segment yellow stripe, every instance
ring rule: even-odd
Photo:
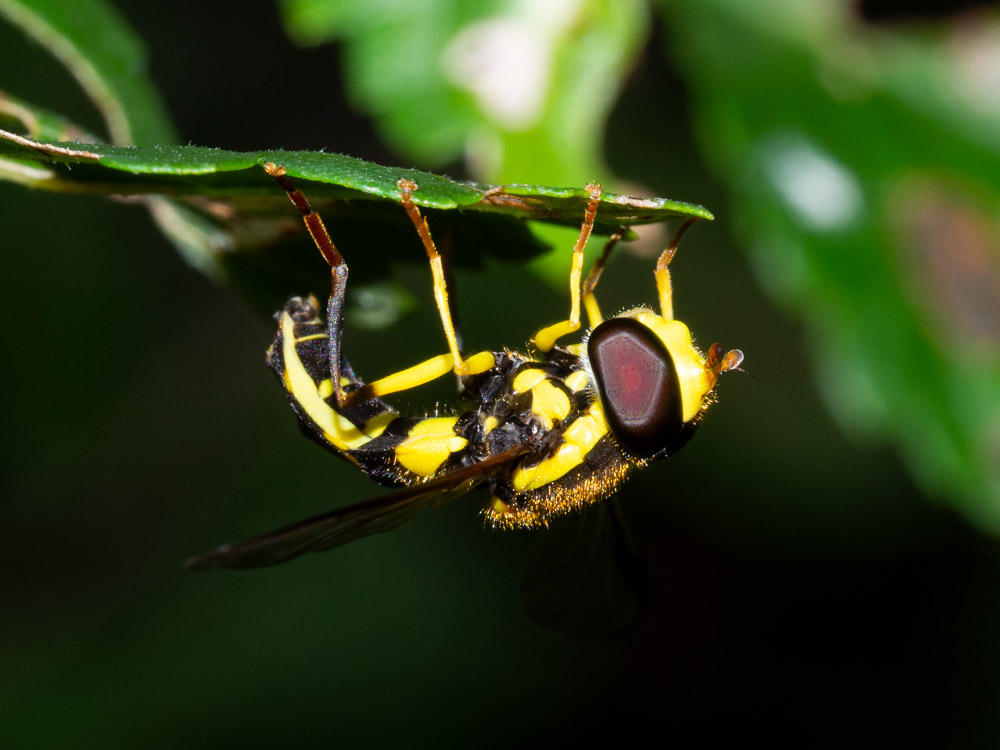
[[[332,378],[327,378],[320,383],[317,389],[319,396],[324,399],[328,398],[334,393]]]
[[[387,411],[377,415],[364,424],[362,430],[366,435],[373,439],[380,436],[391,422],[398,417],[397,413],[391,411]]]
[[[525,393],[530,390],[536,385],[546,379],[547,375],[543,370],[531,368],[524,370],[517,375],[512,383],[512,387],[515,393]]]
[[[307,341],[321,339],[327,339],[329,334],[323,333],[318,333],[310,335],[301,337],[295,339],[295,343],[299,344]]]
[[[400,464],[415,474],[426,477],[433,476],[450,455],[465,448],[468,444],[467,440],[455,434],[454,428],[458,420],[457,416],[425,419],[415,424],[404,441],[394,448],[395,455]]]
[[[532,388],[532,412],[540,417],[545,424],[546,429],[551,429],[554,422],[564,420],[571,411],[571,403],[566,393],[548,380],[544,380]]]
[[[557,480],[582,463],[589,452],[609,430],[600,404],[596,401],[584,415],[577,419],[568,427],[563,435],[563,441],[553,455],[534,466],[520,468],[514,474],[512,480],[515,491],[522,492],[537,489]]]
[[[306,413],[323,431],[325,439],[339,450],[343,451],[360,447],[372,439],[352,423],[329,406],[321,395],[322,383],[319,387],[310,376],[295,349],[294,332],[295,323],[287,313],[283,313],[281,320],[283,344],[284,370],[283,377],[285,386]]]
[[[515,378],[512,384],[513,392],[518,393],[524,393],[530,390],[532,397],[532,413],[537,416],[547,429],[552,429],[555,421],[565,419],[570,412],[572,405],[566,393],[552,383],[549,377],[543,370],[532,368],[521,371]]]
[[[570,375],[565,378],[564,382],[569,389],[573,392],[576,393],[586,388],[589,384],[589,379],[585,371],[580,370],[571,373]]]

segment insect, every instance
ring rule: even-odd
[[[501,528],[543,527],[556,517],[601,501],[613,493],[632,471],[680,450],[690,439],[712,403],[719,374],[739,368],[743,353],[713,344],[704,355],[699,352],[686,325],[674,318],[669,265],[682,235],[696,219],[681,226],[655,266],[659,313],[641,306],[604,320],[594,293],[606,261],[625,228],[612,235],[587,278],[582,281],[583,255],[600,204],[601,186],[587,185],[588,201],[579,235],[573,248],[570,278],[571,300],[569,318],[538,330],[532,341],[534,352],[482,351],[463,357],[453,322],[444,268],[427,224],[413,200],[416,183],[399,179],[400,201],[416,229],[430,262],[435,300],[449,352],[369,383],[355,373],[341,347],[348,267],[317,214],[281,167],[269,162],[263,166],[288,194],[331,271],[332,288],[324,317],[315,298],[292,298],[277,316],[278,328],[266,360],[281,382],[303,431],[318,443],[356,466],[380,484],[404,488],[383,497],[344,507],[235,545],[226,545],[186,562],[191,569],[260,567],[282,563],[308,552],[324,550],[392,528],[419,512],[479,486],[487,487],[491,496],[483,512],[487,524]],[[399,413],[382,398],[420,386],[453,372],[461,379],[466,408],[448,416],[409,417]],[[557,342],[581,329],[581,307],[592,327],[580,342],[562,345]]]

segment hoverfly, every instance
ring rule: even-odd
[[[278,327],[266,360],[280,381],[303,431],[321,445],[354,465],[380,484],[404,488],[382,497],[341,508],[237,544],[223,546],[186,562],[190,569],[262,567],[286,562],[306,553],[330,549],[367,535],[389,530],[422,511],[480,486],[489,489],[490,499],[483,512],[487,524],[504,529],[547,526],[551,520],[611,496],[631,471],[676,452],[689,441],[713,401],[718,375],[739,367],[743,353],[713,344],[704,355],[699,352],[686,325],[674,319],[669,265],[681,236],[696,219],[685,222],[654,267],[660,312],[640,306],[605,320],[593,294],[603,268],[623,229],[610,238],[589,276],[581,284],[584,249],[593,228],[601,196],[600,185],[587,185],[588,201],[581,229],[572,253],[570,313],[568,319],[540,329],[532,340],[534,352],[484,351],[465,356],[459,350],[444,269],[427,224],[413,200],[416,183],[399,179],[400,201],[420,237],[430,263],[435,298],[449,352],[368,383],[355,374],[341,347],[348,268],[318,215],[281,166],[267,162],[264,169],[285,189],[332,273],[332,288],[324,317],[315,298],[292,298],[276,316]],[[420,386],[450,373],[460,377],[468,410],[446,416],[404,417],[382,398]],[[592,326],[579,342],[560,346],[557,341],[581,329],[581,307]]]

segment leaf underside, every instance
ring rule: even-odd
[[[396,203],[401,195],[397,182],[404,177],[418,184],[414,199],[418,205],[433,209],[500,213],[518,218],[573,224],[579,223],[589,195],[584,186],[559,188],[531,185],[491,186],[458,181],[418,170],[386,167],[345,155],[316,152],[272,150],[245,152],[190,146],[137,147],[75,142],[46,142],[0,130],[0,154],[10,172],[18,173],[13,164],[21,164],[22,181],[37,187],[60,191],[123,195],[160,194],[181,197],[199,196],[224,199],[255,197],[282,197],[260,166],[267,162],[279,163],[309,196],[342,200],[381,200]],[[660,222],[680,217],[712,218],[711,213],[699,205],[660,198],[640,198],[604,193],[598,212],[598,232],[608,233],[619,226]]]

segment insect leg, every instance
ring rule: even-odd
[[[268,174],[276,179],[302,214],[304,222],[318,249],[331,268],[332,287],[327,309],[327,317],[330,376],[339,411],[378,397],[423,385],[453,370],[453,354],[441,355],[348,392],[343,389],[342,354],[342,338],[344,306],[348,269],[345,261],[332,242],[319,214],[313,211],[308,201],[287,176],[284,167],[267,162],[264,167]],[[481,353],[469,359],[470,373],[484,372],[494,366],[493,356],[488,353]]]
[[[348,395],[353,396],[357,393],[362,396],[364,400],[410,389],[432,381],[454,370],[454,357],[449,353],[434,357],[411,367],[384,377],[367,385]],[[467,367],[469,374],[478,374],[494,368],[495,360],[491,352],[480,352],[466,359],[463,364]]]
[[[699,217],[691,217],[682,224],[675,234],[667,248],[661,254],[656,265],[655,276],[661,307],[661,316],[668,321],[673,320],[672,289],[671,278],[668,266],[675,253],[680,240],[686,231],[699,220]]]
[[[446,289],[452,290],[456,289],[453,273],[453,262],[454,253],[453,232],[446,232],[438,250],[442,260],[443,276]],[[449,314],[452,320],[454,330],[459,351],[463,349],[463,339],[461,329],[461,324],[454,294],[448,294]]]
[[[681,238],[688,229],[695,223],[701,219],[692,216],[679,227],[667,248],[663,251],[656,265],[655,276],[660,299],[661,315],[665,320],[673,320],[672,289],[671,278],[668,266],[674,255]],[[713,373],[713,381],[720,373],[738,369],[743,360],[744,356],[740,350],[735,349],[723,354],[723,348],[716,342],[710,347],[704,363],[705,368]]]
[[[332,286],[327,308],[327,319],[330,375],[338,407],[342,409],[348,405],[349,398],[343,387],[341,373],[341,350],[343,323],[344,302],[348,272],[347,264],[331,240],[320,215],[314,211],[301,191],[297,189],[287,175],[284,167],[268,162],[263,165],[267,174],[274,178],[285,191],[293,205],[300,211],[305,225],[319,251],[331,268]]]
[[[452,368],[457,375],[461,376],[478,374],[492,368],[495,364],[492,355],[487,352],[482,352],[468,359],[463,359],[460,353],[457,333],[453,322],[447,282],[441,254],[438,251],[431,236],[427,222],[413,201],[412,194],[418,187],[413,181],[403,178],[396,182],[401,191],[401,202],[417,231],[426,251],[432,272],[434,296],[453,363]]]
[[[592,268],[583,284],[582,295],[583,305],[587,312],[591,327],[595,327],[604,321],[595,297],[594,290],[599,280],[607,260],[614,248],[627,230],[627,226],[622,226],[610,237],[605,245],[601,255]]]
[[[587,184],[589,197],[584,220],[577,240],[574,246],[570,277],[571,309],[569,319],[544,328],[537,332],[534,338],[535,347],[542,352],[549,352],[560,337],[578,330],[580,326],[581,281],[584,250],[592,230],[602,190],[599,184]]]

